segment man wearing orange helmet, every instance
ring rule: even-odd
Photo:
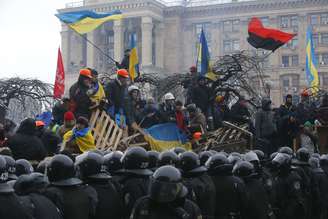
[[[310,93],[308,90],[304,90],[301,94],[301,102],[297,105],[296,110],[296,117],[300,124],[303,124],[308,121],[312,123],[313,124],[315,119],[316,107],[310,100]]]

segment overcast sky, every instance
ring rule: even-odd
[[[74,1],[76,0],[0,0],[0,78],[16,76],[37,78],[41,80],[53,83],[55,78],[57,55],[57,49],[60,44],[60,30],[61,26],[59,20],[54,16],[56,9],[65,7],[65,3]]]

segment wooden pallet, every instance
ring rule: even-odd
[[[111,150],[116,150],[118,145],[121,140],[123,134],[123,130],[115,123],[115,121],[110,118],[105,111],[97,109],[98,110],[94,111],[91,117],[90,121],[90,125],[93,135],[97,149],[104,151]]]

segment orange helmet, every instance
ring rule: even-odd
[[[195,132],[193,135],[193,139],[196,140],[200,140],[202,136],[202,133],[200,132]]]
[[[88,69],[81,69],[79,73],[81,74],[79,75],[82,75],[91,79],[92,79],[92,74],[90,70]]]
[[[309,97],[310,95],[309,91],[305,89],[305,90],[302,91],[301,96],[304,97]]]
[[[117,75],[122,77],[125,78],[129,78],[129,74],[127,70],[125,69],[118,69],[117,71]]]
[[[35,122],[36,126],[36,127],[45,126],[45,123],[42,121],[39,120]]]

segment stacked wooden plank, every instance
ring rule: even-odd
[[[90,120],[90,125],[93,135],[97,149],[104,151],[109,150],[116,150],[118,145],[121,140],[123,134],[123,130],[115,123],[105,111],[97,109],[98,110],[94,111]]]

